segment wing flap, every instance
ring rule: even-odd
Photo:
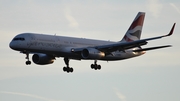
[[[112,44],[100,46],[96,46],[95,48],[101,51],[106,53],[116,51],[116,50],[123,51],[127,49],[128,49],[141,46],[144,45],[148,44],[147,43],[147,42],[143,40],[139,40],[137,41],[129,42],[125,42],[121,43],[119,42],[115,44]]]

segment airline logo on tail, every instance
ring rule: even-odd
[[[133,41],[138,40],[140,39],[143,25],[145,14],[144,12],[139,12],[134,20],[130,26],[122,40],[124,42],[129,42]]]

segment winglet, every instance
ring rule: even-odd
[[[172,35],[175,27],[176,23],[174,23],[169,33],[170,34],[168,34],[164,36],[168,36]]]

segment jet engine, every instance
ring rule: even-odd
[[[98,50],[94,48],[85,48],[87,49],[83,49],[83,51],[81,53],[82,58],[87,59],[99,59],[103,57],[105,57],[105,53]]]
[[[54,62],[55,58],[55,57],[44,54],[34,54],[32,57],[33,62],[36,64],[41,65],[52,64]]]

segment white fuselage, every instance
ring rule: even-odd
[[[48,35],[31,33],[25,33],[15,36],[15,37],[10,43],[10,47],[15,50],[23,52],[38,53],[50,54],[55,56],[56,57],[68,57],[72,59],[83,59],[81,55],[79,54],[74,54],[72,50],[72,49],[77,48],[84,48],[111,44],[116,43],[118,42],[107,41],[97,40],[81,38],[68,37],[52,35]],[[145,53],[139,52],[136,53],[132,51],[132,49],[128,49],[130,50],[120,51],[116,51],[97,60],[105,60],[109,61],[114,60],[118,60],[125,59],[137,56],[144,54]]]

